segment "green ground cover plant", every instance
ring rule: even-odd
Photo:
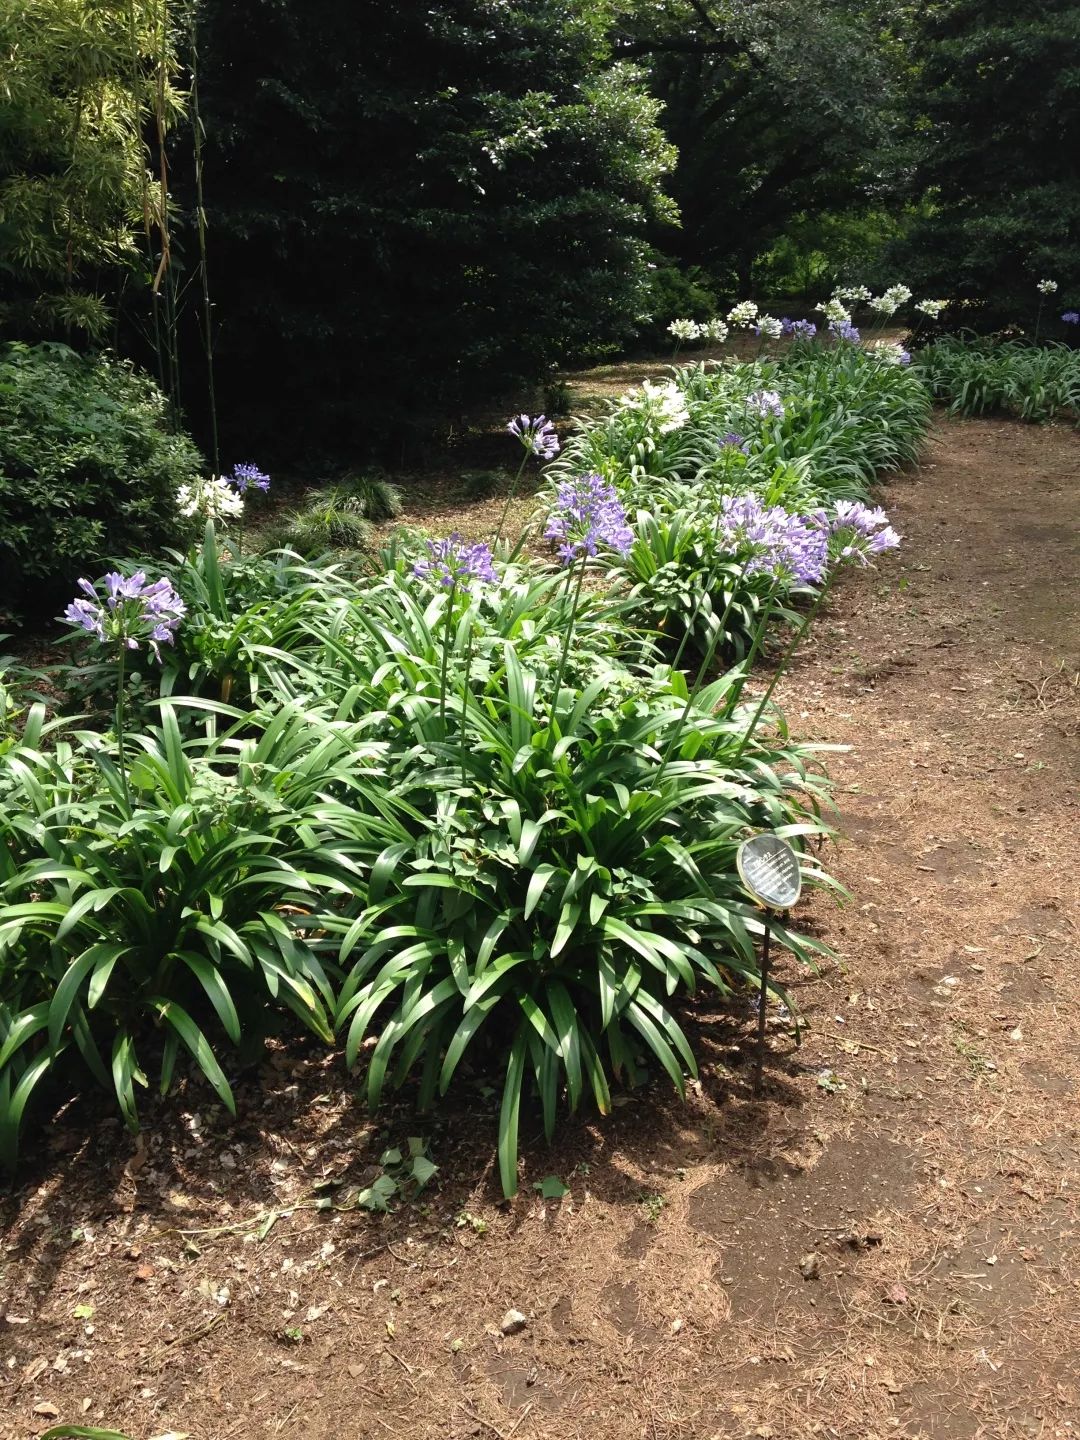
[[[920,351],[916,360],[919,372],[936,400],[948,406],[952,413],[965,415],[1008,414],[1026,421],[1045,422],[1059,417],[1080,423],[1080,350],[1058,343],[1036,345],[1018,341],[999,341],[950,336],[937,340]]]
[[[793,740],[771,698],[743,692],[770,631],[793,630],[780,670],[845,562],[869,561],[898,543],[883,514],[860,499],[871,476],[858,436],[881,465],[901,464],[917,447],[927,394],[910,372],[846,343],[778,363],[683,368],[574,434],[564,451],[550,422],[518,415],[508,428],[523,457],[553,461],[529,561],[501,523],[490,544],[400,534],[382,549],[311,560],[289,551],[242,553],[244,504],[270,480],[252,464],[223,479],[186,481],[180,510],[205,517],[201,543],[160,562],[131,562],[80,589],[64,614],[85,657],[69,669],[67,709],[19,701],[0,775],[0,1143],[10,1164],[31,1108],[47,1108],[87,1074],[112,1091],[127,1125],[138,1126],[140,1091],[198,1073],[231,1108],[236,1074],[271,1034],[307,1033],[362,1069],[368,1103],[407,1083],[424,1108],[464,1070],[502,1069],[497,1151],[504,1193],[515,1193],[522,1108],[536,1102],[550,1138],[561,1108],[608,1107],[613,1088],[663,1073],[680,1089],[697,1062],[679,1014],[683,996],[702,986],[732,998],[757,984],[761,918],[739,882],[733,856],[741,838],[767,828],[792,841],[808,885],[834,886],[810,842],[828,835],[828,786],[819,749]],[[776,939],[802,964],[813,964],[818,941],[781,926]],[[739,416],[746,435],[723,432]]]

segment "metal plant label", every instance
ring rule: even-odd
[[[797,854],[787,842],[776,835],[765,833],[753,837],[743,842],[737,850],[736,861],[738,872],[744,885],[761,904],[776,909],[788,909],[796,903],[801,893],[801,874]]]

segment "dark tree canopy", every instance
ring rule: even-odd
[[[899,74],[896,51],[876,5],[845,0],[773,0],[736,4],[718,0],[631,0],[619,7],[620,53],[649,59],[652,92],[664,102],[663,124],[680,157],[671,188],[682,213],[682,231],[667,245],[685,262],[710,267],[731,285],[750,284],[753,260],[789,229],[796,217],[865,208],[882,188],[882,153],[897,115]]]
[[[675,215],[659,186],[674,157],[657,125],[658,108],[630,65],[612,65],[604,24],[595,9],[553,0],[439,0],[419,6],[371,0],[356,8],[330,0],[205,0],[199,44],[213,283],[219,297],[218,377],[228,413],[278,415],[310,443],[323,425],[356,436],[443,413],[466,397],[536,377],[561,357],[625,339],[643,305],[648,225]]]
[[[1037,279],[1056,278],[1064,290],[1080,288],[1080,5],[1064,0],[950,0],[926,8],[917,47],[919,69],[915,97],[916,184],[930,206],[913,237],[910,259],[927,281],[948,292],[990,302],[1001,315],[1017,305],[1033,307]]]

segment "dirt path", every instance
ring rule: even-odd
[[[844,587],[781,697],[796,732],[854,747],[831,761],[846,838],[833,865],[854,896],[843,912],[817,898],[812,914],[840,961],[797,989],[814,1027],[799,1051],[775,1030],[766,1102],[754,1102],[747,1083],[747,1021],[703,1006],[693,1020],[707,1064],[685,1107],[658,1086],[623,1102],[610,1121],[567,1127],[549,1156],[539,1141],[526,1148],[530,1181],[555,1170],[570,1187],[565,1199],[499,1205],[490,1163],[494,1099],[480,1088],[423,1130],[441,1175],[422,1201],[383,1219],[307,1208],[280,1215],[326,1178],[360,1179],[384,1145],[418,1128],[404,1110],[380,1115],[381,1135],[341,1086],[334,1062],[295,1061],[283,1052],[241,1096],[241,1124],[225,1125],[204,1098],[161,1114],[138,1152],[110,1125],[86,1143],[76,1116],[5,1213],[0,1272],[0,1436],[23,1440],[61,1419],[117,1426],[136,1436],[423,1437],[535,1440],[798,1440],[817,1435],[843,1440],[1049,1440],[1077,1434],[1080,1410],[1079,1047],[1080,919],[1076,857],[1080,444],[1074,434],[1006,423],[939,423],[927,466],[890,484],[887,502],[906,541],[902,557]],[[530,1316],[526,1330],[504,1339],[498,1324],[511,1305]]]

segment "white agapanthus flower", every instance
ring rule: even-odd
[[[904,304],[911,299],[912,293],[909,288],[901,284],[890,286],[881,296],[868,300],[870,308],[887,317],[892,316]]]
[[[694,341],[702,336],[702,327],[696,322],[690,319],[683,318],[674,320],[667,327],[668,331],[680,342]]]
[[[758,314],[758,307],[755,302],[747,300],[736,304],[728,314],[727,320],[730,325],[738,327],[749,327],[755,320]]]
[[[639,411],[654,425],[660,434],[666,434],[680,428],[688,422],[689,414],[684,395],[673,381],[666,381],[656,384],[646,379],[640,386],[625,392],[620,401],[620,408]]]
[[[915,310],[924,314],[931,318],[938,318],[948,306],[949,302],[945,300],[937,300],[927,299],[916,302]]]
[[[859,286],[847,286],[837,287],[833,293],[833,298],[842,302],[855,303],[868,301],[871,297],[871,292],[868,287],[861,285]]]
[[[867,349],[872,358],[876,359],[886,364],[902,366],[910,364],[911,355],[901,344],[884,340],[878,340],[870,343]]]
[[[714,317],[704,324],[703,330],[706,338],[717,343],[725,343],[729,332],[728,325],[718,317]]]
[[[655,385],[646,379],[641,386],[642,398],[661,434],[669,433],[680,428],[688,422],[689,414],[685,398],[674,382],[668,381]]]
[[[1058,282],[1048,279],[1038,281],[1037,288],[1042,295],[1049,295],[1057,292],[1058,288]]]
[[[757,321],[756,328],[760,337],[772,340],[780,338],[783,332],[783,325],[780,319],[766,315],[760,315]]]
[[[839,299],[835,298],[815,306],[816,311],[820,312],[830,324],[843,325],[851,323],[851,314]]]
[[[244,497],[219,476],[196,480],[191,484],[180,484],[177,493],[177,505],[181,515],[188,518],[195,517],[214,519],[237,517],[243,513]]]

